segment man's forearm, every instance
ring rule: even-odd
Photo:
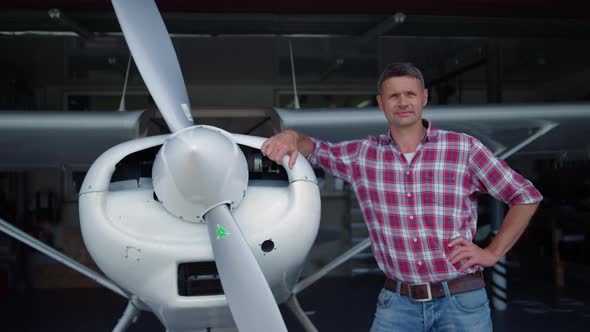
[[[530,220],[534,214],[539,204],[540,203],[529,204],[515,205],[511,207],[506,215],[502,225],[498,233],[490,244],[486,249],[490,251],[498,260],[506,254],[514,245],[520,237],[526,228]]]

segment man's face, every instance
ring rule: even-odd
[[[382,82],[381,94],[377,96],[377,101],[380,108],[384,113],[391,128],[406,128],[421,123],[421,119],[423,108],[427,103],[428,93],[427,89],[422,89],[419,80],[410,76],[402,76],[398,77],[392,77]]]

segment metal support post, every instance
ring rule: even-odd
[[[507,297],[508,293],[507,276],[506,258],[504,255],[491,269],[491,295],[493,308],[500,311],[503,311],[507,309]],[[495,236],[498,232],[503,220],[504,214],[504,206],[502,202],[494,199],[491,204],[491,208],[492,220],[491,219],[492,234]]]

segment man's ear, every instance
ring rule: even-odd
[[[377,104],[378,102],[379,109],[383,111],[382,100],[381,96],[380,94],[376,96]]]
[[[427,105],[428,101],[428,89],[424,89],[424,94],[423,92],[424,97],[423,102],[423,107],[425,107]]]

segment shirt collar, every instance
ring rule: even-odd
[[[426,119],[422,119],[423,126],[427,128],[427,132],[424,138],[423,142],[432,142],[436,141],[438,134],[438,129],[436,129],[434,125],[430,121]],[[388,145],[393,143],[394,142],[391,134],[391,130],[388,130],[387,133],[383,134],[379,136],[379,140],[380,144],[384,145]]]

